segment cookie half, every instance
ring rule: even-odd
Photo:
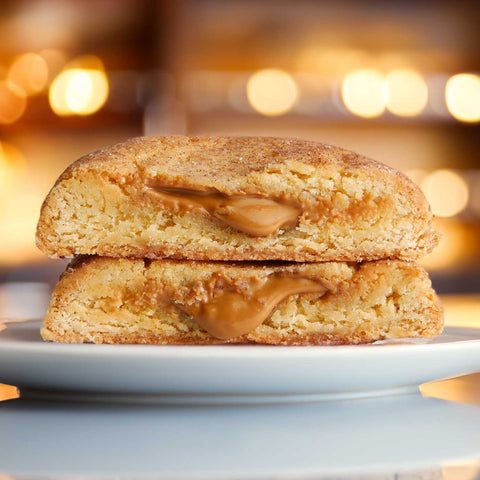
[[[443,312],[426,272],[416,264],[397,260],[387,260],[360,264],[336,262],[305,264],[274,262],[264,264],[159,260],[113,259],[105,257],[84,257],[73,261],[63,274],[56,288],[41,332],[44,339],[59,342],[170,344],[252,343],[294,345],[354,344],[392,338],[431,337],[442,333]]]
[[[77,254],[158,259],[167,257],[180,259],[241,261],[250,260],[318,261],[360,261],[386,258],[417,259],[431,250],[437,244],[437,235],[432,229],[432,215],[424,196],[418,187],[398,171],[343,149],[313,142],[279,138],[192,137],[173,136],[137,138],[87,155],[70,166],[60,177],[44,202],[37,229],[37,246],[50,257],[72,257]]]

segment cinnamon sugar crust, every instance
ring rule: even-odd
[[[170,136],[135,138],[87,155],[70,166],[59,178],[43,204],[36,237],[38,247],[50,257],[72,257],[77,254],[158,259],[167,258],[202,260],[280,260],[301,262],[310,261],[360,261],[386,258],[417,259],[429,252],[437,244],[437,235],[432,229],[432,214],[420,189],[401,173],[377,162],[340,148],[307,141],[262,137],[196,137]],[[295,202],[316,215],[301,214],[295,225],[282,228],[272,235],[255,237],[232,228],[200,209],[184,212],[173,211],[161,204],[148,187],[154,182],[176,188],[213,190],[225,195],[252,195]]]

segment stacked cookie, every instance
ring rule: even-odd
[[[343,149],[312,142],[273,138],[195,137],[141,137],[92,153],[72,164],[60,177],[43,204],[37,230],[37,246],[50,257],[76,257],[66,269],[54,292],[42,330],[43,339],[62,342],[175,344],[252,343],[303,345],[360,343],[389,338],[430,337],[442,331],[442,310],[425,271],[414,262],[432,249],[437,243],[429,207],[419,188],[399,172]]]

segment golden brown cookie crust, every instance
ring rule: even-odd
[[[72,343],[81,342],[110,343],[177,344],[258,343],[284,345],[314,345],[355,344],[390,338],[431,337],[441,333],[443,324],[443,311],[425,270],[414,263],[395,260],[387,260],[360,264],[337,262],[308,264],[254,263],[194,262],[167,260],[148,261],[129,259],[114,259],[103,257],[85,257],[73,262],[62,276],[55,290],[42,330],[44,340]],[[256,276],[266,276],[275,273],[303,275],[321,281],[329,291],[325,295],[309,294],[292,295],[277,305],[265,321],[252,332],[228,341],[219,340],[205,331],[182,309],[176,307],[194,301],[198,291],[194,286],[218,272],[238,282]],[[165,302],[159,291],[167,291],[172,302]]]
[[[432,229],[432,216],[427,202],[418,187],[402,174],[386,166],[340,148],[309,141],[263,137],[196,137],[171,136],[135,138],[85,156],[70,166],[59,178],[43,204],[37,230],[37,246],[50,257],[71,257],[77,254],[92,254],[115,257],[158,258],[184,258],[198,260],[221,260],[356,261],[386,258],[417,259],[431,250],[437,243],[437,235]],[[296,227],[281,229],[277,234],[258,238],[242,233],[197,210],[181,215],[161,208],[145,186],[152,181],[183,188],[208,188],[229,195],[259,195],[263,197],[286,198],[308,205],[321,212],[315,222],[301,216]]]

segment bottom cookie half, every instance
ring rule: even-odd
[[[425,270],[414,263],[395,260],[359,263],[338,262],[297,264],[274,262],[242,263],[123,259],[100,257],[80,257],[69,265],[56,286],[41,333],[45,340],[70,343],[175,344],[253,343],[287,345],[322,345],[367,343],[378,340],[417,337],[432,337],[440,334],[443,327],[443,311]]]

